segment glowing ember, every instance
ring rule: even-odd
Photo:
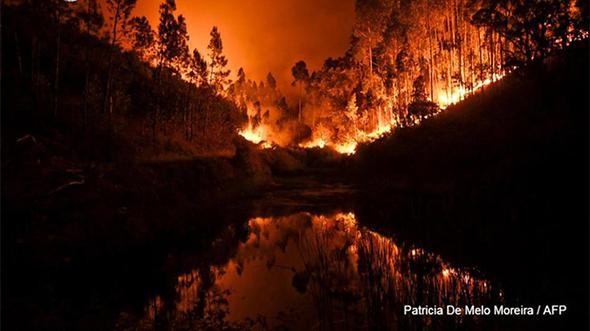
[[[457,88],[448,93],[444,90],[439,91],[438,96],[438,104],[441,109],[445,109],[449,106],[457,103],[464,99],[468,96],[478,91],[484,87],[490,84],[503,78],[506,74],[495,74],[493,80],[488,78],[483,81],[478,83],[470,90],[466,89],[463,85]]]
[[[444,267],[442,271],[442,276],[445,278],[447,278],[451,276],[456,276],[457,272],[452,268],[446,267]],[[484,287],[486,287],[486,283],[484,281]]]
[[[256,144],[260,143],[263,139],[263,136],[261,131],[260,128],[256,129],[251,129],[251,125],[243,130],[239,130],[238,133],[247,140],[248,140]]]
[[[326,146],[326,142],[323,138],[319,138],[311,141],[310,142],[302,143],[299,146],[303,148],[323,148]]]
[[[341,154],[345,154],[350,155],[354,154],[359,143],[370,142],[382,137],[393,130],[397,123],[394,121],[390,124],[384,124],[380,125],[374,130],[370,132],[366,132],[362,130],[355,130],[354,137],[343,141],[332,141],[322,137],[313,139],[310,141],[299,144],[299,147],[306,148],[320,148],[329,147]]]
[[[245,139],[254,143],[255,144],[259,144],[263,148],[271,148],[272,144],[267,136],[267,130],[261,125],[254,128],[250,122],[247,127],[241,130],[238,130],[238,134],[245,138]]]
[[[355,153],[356,151],[357,143],[355,142],[348,142],[350,143],[346,143],[335,145],[334,148],[336,151],[342,154],[346,154],[350,155]]]
[[[444,278],[445,276],[445,278],[449,276],[449,272],[450,273],[448,269],[444,268],[446,269],[443,269],[442,274]]]
[[[311,141],[299,144],[299,147],[306,148],[318,148],[322,149],[327,146],[333,149],[341,154],[345,154],[350,155],[355,153],[357,145],[356,141],[341,143],[333,143],[325,140],[321,138],[315,139]]]

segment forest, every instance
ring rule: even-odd
[[[3,40],[8,53],[3,56],[4,85],[9,80],[3,103],[11,110],[7,116],[56,121],[87,135],[91,132],[144,158],[230,154],[236,133],[262,146],[323,147],[327,145],[342,153],[354,153],[357,144],[373,140],[397,128],[415,125],[518,68],[546,57],[588,37],[587,5],[584,1],[456,0],[422,0],[418,1],[360,0],[356,2],[356,17],[348,51],[339,58],[327,58],[322,68],[311,72],[303,59],[292,65],[292,83],[298,95],[288,99],[280,90],[272,73],[259,82],[249,79],[241,68],[232,77],[224,51],[221,31],[213,26],[207,50],[190,49],[186,18],[177,12],[175,0],[165,0],[159,6],[159,22],[151,22],[145,17],[132,16],[137,0],[81,1],[7,1],[3,11]],[[27,18],[35,24],[21,24]]]
[[[233,15],[215,17],[247,31],[252,15],[235,21],[245,6],[259,16],[276,15],[273,25],[251,41],[221,23],[193,19],[197,1],[150,0],[3,0],[0,5],[1,53],[1,281],[1,326],[7,329],[36,330],[568,330],[588,326],[588,226],[589,12],[584,0],[315,0],[199,1],[207,11],[231,8]],[[538,317],[404,316],[403,305],[443,305],[568,306],[564,316]],[[315,7],[321,24],[335,24],[330,11],[347,1],[353,18],[344,23],[343,51],[334,55],[318,48],[316,56],[292,51],[297,39],[309,40],[318,23],[302,14]],[[287,34],[277,22],[293,11],[296,24],[307,25],[304,36]],[[248,62],[247,50],[230,48],[236,39],[268,53],[255,62]],[[260,70],[280,60],[283,70]],[[193,27],[204,27],[205,44]],[[266,47],[272,43],[285,47],[267,52]],[[141,10],[149,2],[154,15]]]

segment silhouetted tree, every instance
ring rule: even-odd
[[[124,30],[129,22],[129,18],[134,7],[135,7],[137,0],[106,0],[107,7],[108,11],[111,15],[109,20],[112,22],[110,38],[110,49],[108,59],[108,67],[105,90],[103,104],[103,112],[111,114],[113,107],[113,103],[111,94],[113,74],[115,49],[118,45],[120,36],[119,35],[120,30]]]
[[[294,80],[291,85],[297,85],[299,89],[298,113],[298,119],[300,123],[302,120],[302,97],[304,84],[305,86],[309,80],[309,72],[306,63],[303,61],[298,61],[291,69]]]
[[[59,105],[60,83],[60,73],[62,53],[62,26],[67,23],[72,17],[73,10],[71,4],[65,1],[53,0],[47,0],[41,8],[48,13],[51,20],[55,26],[55,61],[54,72],[53,95],[53,116],[56,117],[58,112]]]
[[[188,37],[185,19],[182,15],[175,17],[176,5],[174,0],[167,0],[160,5],[159,11],[160,15],[157,36],[157,54],[158,60],[157,79],[160,80],[163,68],[168,68],[176,62],[180,62],[186,59],[188,52]]]
[[[188,55],[188,34],[185,20],[182,14],[175,18],[174,13],[177,10],[175,0],[167,0],[160,5],[159,11],[160,15],[157,34],[156,53],[157,60],[156,77],[156,83],[157,87],[155,104],[156,108],[153,116],[152,131],[153,138],[155,144],[158,123],[160,115],[162,84],[163,73],[164,69],[170,69],[175,73],[180,74],[180,68],[187,63]]]
[[[154,54],[155,40],[155,33],[152,28],[148,20],[145,16],[140,17],[134,17],[131,21],[132,29],[131,34],[132,38],[131,42],[133,47],[135,51],[139,53],[144,60],[149,61],[153,58]]]
[[[438,106],[432,102],[427,99],[426,90],[426,82],[423,75],[419,75],[413,83],[412,97],[412,101],[408,107],[408,114],[416,117],[419,119],[423,119],[431,115],[436,113],[438,110]]]
[[[226,69],[228,62],[227,58],[223,54],[223,45],[221,37],[217,27],[215,25],[210,32],[210,41],[208,46],[210,62],[210,73],[209,83],[218,93],[222,93],[229,82],[228,77],[231,71]]]
[[[97,0],[88,0],[85,7],[77,15],[83,24],[85,33],[96,37],[104,24],[104,19],[100,12],[101,10]],[[88,58],[93,49],[84,48],[85,68],[84,91],[83,114],[83,126],[86,127],[88,120],[90,87],[90,62]]]
[[[277,87],[277,83],[276,80],[272,74],[272,73],[269,72],[266,77],[267,85],[269,88],[274,89]]]
[[[240,67],[237,74],[238,79],[237,82],[241,84],[245,84],[246,80],[246,76],[243,68],[241,67]]]
[[[189,76],[197,86],[203,86],[208,83],[208,67],[207,63],[198,50],[194,48],[192,56],[190,60],[190,67]]]

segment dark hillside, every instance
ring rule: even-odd
[[[209,86],[197,86],[183,79],[180,71],[174,68],[154,68],[135,51],[108,44],[110,40],[99,33],[88,33],[84,19],[74,16],[56,22],[49,13],[62,5],[48,2],[2,7],[2,151],[5,160],[15,152],[15,141],[24,136],[45,136],[51,139],[63,139],[76,156],[95,161],[111,161],[184,159],[201,156],[227,156],[233,153],[232,139],[237,136],[236,129],[244,120],[233,103]],[[109,67],[112,73],[110,90],[106,91]],[[20,24],[30,20],[35,24]]]
[[[587,287],[588,235],[588,48],[584,45],[518,71],[482,92],[450,108],[445,112],[417,127],[402,129],[379,141],[360,148],[355,165],[355,177],[360,185],[368,188],[361,204],[361,220],[378,219],[377,225],[390,227],[403,238],[457,258],[466,264],[486,266],[484,270],[504,284],[508,296],[512,296],[519,303],[564,303],[569,304],[572,324],[576,316],[587,323]],[[389,206],[387,210],[373,211],[378,203]]]
[[[573,147],[585,148],[586,143],[588,110],[588,82],[586,78],[588,70],[588,47],[582,47],[569,50],[566,54],[549,58],[542,64],[537,63],[519,70],[500,82],[486,88],[480,93],[452,106],[435,118],[423,122],[420,126],[402,129],[380,141],[359,147],[357,167],[361,180],[368,184],[377,184],[383,188],[403,189],[411,186],[426,191],[444,191],[458,185],[474,185],[474,180],[493,182],[511,169],[520,166],[530,166],[529,170],[541,169],[550,170],[548,162],[556,160],[553,153],[563,153],[576,154]],[[574,170],[575,165],[560,161],[560,166],[553,170]]]

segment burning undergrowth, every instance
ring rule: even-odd
[[[304,61],[299,61],[292,67],[293,85],[296,90],[289,106],[276,88],[276,82],[270,73],[265,83],[246,80],[242,70],[238,75],[238,82],[230,88],[232,97],[248,113],[248,122],[238,133],[265,149],[274,146],[310,148],[330,148],[342,154],[354,154],[358,144],[373,141],[398,128],[414,126],[429,118],[436,116],[452,105],[496,82],[515,69],[539,61],[588,37],[587,28],[582,26],[582,9],[573,0],[556,3],[548,12],[538,11],[531,12],[523,1],[492,5],[477,1],[440,1],[420,0],[411,2],[395,0],[391,1],[357,1],[356,16],[349,49],[342,57],[327,59],[322,67],[312,72]]]

